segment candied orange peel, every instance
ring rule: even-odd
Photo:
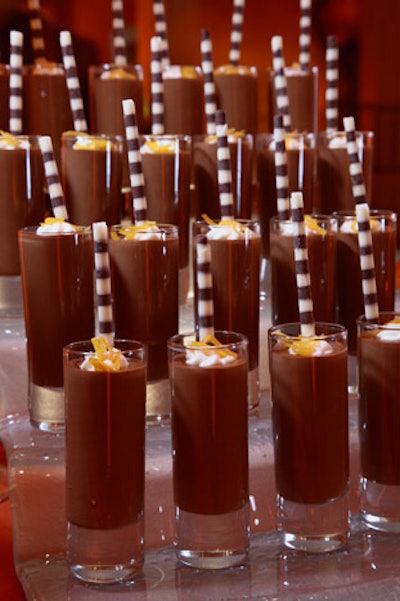
[[[19,146],[20,143],[18,139],[14,135],[9,132],[4,131],[0,129],[0,141],[4,141],[8,144],[7,145],[15,147]]]
[[[157,222],[148,220],[139,224],[127,225],[122,227],[117,231],[111,230],[111,237],[113,240],[124,239],[129,240],[133,240],[138,233],[144,230],[156,228],[157,226]]]
[[[46,217],[44,221],[45,222],[41,222],[41,226],[45,225],[50,226],[60,223],[60,224],[66,222],[66,220],[62,218],[50,217]],[[68,222],[69,225],[74,228],[78,231],[78,227]]]
[[[247,226],[235,220],[231,219],[225,219],[221,220],[218,222],[216,222],[210,218],[207,214],[202,214],[201,216],[202,218],[208,225],[213,226],[217,226],[221,225],[226,227],[230,227],[237,231],[244,232],[246,231]]]
[[[101,79],[137,79],[137,76],[133,73],[131,73],[127,71],[122,68],[117,68],[113,69],[104,71],[101,75]]]
[[[321,235],[326,235],[327,231],[319,225],[316,219],[310,215],[305,215],[304,217],[306,228],[312,232]]]
[[[311,337],[299,336],[294,338],[292,337],[288,337],[285,333],[281,332],[277,332],[281,339],[283,344],[288,348],[290,348],[294,354],[307,357],[313,355],[317,346],[318,346],[323,338],[324,337],[319,335]]]
[[[189,347],[201,347],[203,350],[208,348],[212,349],[212,351],[217,353],[221,357],[231,356],[237,358],[238,354],[227,348],[220,348],[216,349],[215,347],[219,347],[224,346],[214,335],[207,335],[200,341],[194,341],[190,343]]]
[[[63,133],[63,137],[69,137],[73,136],[77,138],[77,139],[73,146],[74,150],[106,150],[110,142],[106,139],[98,136],[91,135],[85,132],[67,131]]]
[[[91,341],[96,355],[89,357],[88,361],[95,371],[119,371],[121,368],[121,351],[110,346],[104,337],[100,336],[101,337],[93,337]]]
[[[147,149],[152,153],[161,153],[165,154],[170,153],[175,153],[175,143],[173,140],[169,141],[163,141],[162,143],[156,140],[147,140],[144,145],[146,149]]]

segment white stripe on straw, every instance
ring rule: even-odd
[[[241,46],[243,34],[242,33],[243,28],[244,12],[245,0],[234,0],[233,4],[232,21],[232,26],[231,31],[230,42],[229,63],[232,65],[238,65],[240,60],[241,52]]]
[[[336,132],[338,129],[338,101],[339,95],[338,91],[339,73],[339,55],[338,44],[336,36],[328,36],[326,48],[326,81],[325,102],[326,106],[325,110],[326,114],[326,132]]]
[[[294,239],[294,255],[298,300],[299,315],[301,331],[301,335],[308,337],[315,336],[315,325],[313,311],[313,306],[307,244],[304,216],[303,196],[301,192],[292,192],[290,200],[292,216]]]
[[[65,203],[63,191],[61,186],[57,164],[54,155],[52,140],[50,136],[39,136],[39,146],[40,146],[47,185],[54,217],[59,219],[68,220],[68,215]]]
[[[139,224],[146,221],[147,207],[147,203],[145,193],[145,189],[139,138],[135,106],[133,99],[122,99],[123,115],[127,146],[129,171],[130,177],[130,182],[133,199],[133,208],[135,223]]]
[[[84,109],[75,57],[72,42],[71,32],[65,30],[60,32],[60,44],[66,77],[66,82],[68,90],[70,106],[74,124],[75,131],[82,132],[87,132],[88,130]]]
[[[114,63],[118,65],[127,65],[127,52],[125,34],[124,7],[123,0],[112,0],[112,20],[113,42],[113,49]]]
[[[349,161],[349,169],[352,187],[353,197],[356,203],[362,203],[366,202],[366,191],[361,163],[359,157],[359,152],[356,135],[356,130],[354,118],[350,116],[343,119],[344,127],[346,134],[346,138]]]
[[[365,314],[366,320],[377,320],[379,315],[379,311],[377,293],[372,237],[370,226],[370,213],[368,203],[358,203],[355,208],[358,227],[358,239],[360,255],[360,263]]]
[[[93,239],[94,247],[95,281],[96,298],[98,322],[98,333],[105,338],[110,346],[113,346],[114,342],[113,298],[112,300],[110,262],[109,253],[108,228],[106,222],[97,222],[92,224]]]
[[[23,46],[23,35],[21,32],[12,30],[10,33],[10,66],[9,89],[9,130],[11,134],[18,135],[22,133],[22,111],[23,107],[22,86]]]
[[[39,0],[28,0],[28,7],[31,36],[32,45],[34,57],[34,61],[37,62],[45,58],[45,46],[43,32],[43,26],[40,11],[40,4]]]
[[[202,69],[204,78],[204,99],[205,103],[206,125],[207,134],[211,136],[216,134],[215,115],[217,109],[216,90],[213,72],[212,43],[208,30],[202,28],[201,33],[201,42],[200,44]]]
[[[164,2],[163,0],[153,0],[153,12],[155,20],[155,31],[157,35],[161,37],[163,42],[162,55],[162,65],[167,67],[170,63],[169,54],[169,47],[167,29],[167,25]]]
[[[288,174],[286,142],[285,129],[283,125],[283,116],[279,114],[274,116],[274,133],[275,149],[274,153],[275,159],[276,188],[277,200],[277,214],[279,220],[286,220],[290,219],[289,181]]]
[[[310,66],[310,57],[311,35],[311,16],[312,12],[311,7],[311,0],[300,0],[300,25],[299,48],[299,66],[302,71],[307,71]]]
[[[225,220],[234,219],[234,208],[232,188],[232,176],[230,150],[228,143],[228,127],[225,120],[225,114],[223,110],[217,110],[215,115],[216,123],[217,145],[217,171],[219,195],[221,215],[221,220]]]
[[[151,51],[151,61],[150,65],[151,77],[151,110],[152,122],[151,126],[153,135],[161,135],[165,133],[164,120],[164,90],[162,74],[162,38],[159,36],[153,36],[150,43]]]
[[[289,99],[287,89],[287,83],[285,71],[285,64],[283,48],[283,40],[281,36],[273,36],[271,40],[272,57],[273,61],[274,81],[276,100],[278,110],[283,116],[285,131],[291,131],[291,119],[289,109]]]
[[[201,342],[207,336],[214,335],[214,316],[213,293],[213,283],[211,269],[211,252],[208,240],[204,234],[197,237],[196,248],[196,276],[198,295],[197,305],[198,325],[198,337]]]

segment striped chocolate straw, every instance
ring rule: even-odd
[[[379,316],[379,312],[375,271],[372,237],[370,226],[370,213],[368,204],[365,202],[355,204],[356,216],[358,228],[358,240],[360,256],[360,262],[362,285],[362,290],[364,302],[365,316],[367,320],[377,320]]]
[[[353,197],[356,203],[366,203],[366,191],[361,163],[359,157],[358,145],[357,143],[355,122],[353,117],[350,116],[343,119],[344,128],[346,133],[346,138],[349,161],[349,168],[352,187]]]
[[[290,216],[289,184],[288,173],[285,129],[283,125],[283,116],[279,114],[274,116],[274,133],[275,149],[274,154],[275,158],[275,162],[277,205],[277,211],[278,219],[282,221],[289,220]]]
[[[52,140],[50,136],[40,136],[39,141],[47,185],[54,217],[59,219],[68,220],[68,214],[65,202],[57,165],[54,154]]]
[[[207,134],[211,136],[216,134],[215,115],[217,108],[216,90],[213,72],[212,43],[208,30],[202,28],[201,33],[201,42],[200,44],[202,69],[204,78],[204,97],[205,103],[206,125]]]
[[[304,71],[308,71],[310,64],[311,29],[311,16],[312,12],[311,5],[311,0],[300,0],[300,24],[299,47],[299,62],[300,70]]]
[[[234,219],[234,208],[232,188],[232,176],[230,150],[228,143],[228,127],[226,123],[224,110],[218,109],[215,114],[217,142],[217,171],[219,195],[221,215],[221,220],[230,220]]]
[[[43,31],[43,26],[40,11],[40,4],[39,0],[28,0],[28,9],[33,53],[35,63],[45,59],[45,47]]]
[[[292,192],[290,199],[293,226],[294,242],[294,255],[296,279],[298,296],[298,304],[301,333],[302,336],[310,337],[315,335],[315,324],[313,312],[313,303],[312,296],[308,254],[304,216],[303,196],[301,192]]]
[[[151,126],[152,134],[157,135],[162,135],[165,133],[164,120],[164,91],[162,73],[162,38],[159,36],[153,36],[150,43],[151,51],[151,62],[150,66],[151,76],[151,110],[152,122]]]
[[[157,36],[161,37],[163,42],[162,53],[162,65],[167,67],[170,63],[169,54],[169,47],[167,29],[167,25],[164,2],[163,0],[153,0],[153,11],[155,22],[155,31]]]
[[[22,110],[23,106],[22,93],[22,77],[23,55],[23,35],[21,32],[12,30],[10,33],[10,66],[9,89],[9,132],[15,135],[20,135],[22,132]]]
[[[95,285],[97,312],[97,327],[99,334],[105,338],[112,348],[114,341],[113,299],[111,289],[111,276],[109,252],[108,229],[106,222],[97,222],[92,224],[92,228],[94,248],[95,280]]]
[[[114,63],[118,65],[127,65],[127,52],[125,34],[124,7],[123,0],[112,0],[112,21],[113,43],[113,55]]]
[[[211,269],[211,249],[206,235],[199,235],[196,242],[196,278],[198,294],[197,306],[198,328],[198,338],[201,342],[207,336],[214,335],[214,317],[213,294],[213,285]]]
[[[291,119],[289,109],[289,100],[287,88],[287,83],[285,71],[285,63],[283,49],[283,38],[280,36],[273,36],[271,40],[272,57],[273,61],[274,81],[277,107],[280,114],[282,114],[284,126],[286,131],[291,131]]]
[[[146,221],[147,209],[147,203],[145,193],[144,177],[143,173],[140,149],[140,143],[137,122],[135,104],[132,99],[124,99],[122,101],[126,140],[127,144],[128,160],[130,178],[130,182],[133,199],[133,206],[134,218],[136,225]]]
[[[235,66],[239,64],[241,54],[241,50],[243,23],[245,0],[234,0],[233,4],[232,21],[232,26],[231,31],[230,42],[229,63]]]
[[[84,109],[75,57],[72,42],[71,33],[65,30],[60,32],[60,44],[66,77],[66,82],[69,95],[70,106],[74,124],[75,131],[82,132],[87,132],[88,130]]]
[[[326,46],[326,89],[325,93],[326,115],[326,131],[329,133],[335,133],[338,129],[338,85],[339,77],[338,73],[339,61],[339,57],[338,44],[336,36],[328,36]]]

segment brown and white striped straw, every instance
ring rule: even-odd
[[[299,62],[300,70],[305,71],[309,70],[310,66],[311,31],[312,11],[311,4],[311,0],[300,0],[300,24],[299,47]]]
[[[288,172],[285,129],[283,123],[283,116],[279,114],[274,116],[274,137],[275,147],[274,151],[275,163],[275,172],[277,208],[277,215],[279,220],[284,221],[290,219],[289,179],[288,176]]]
[[[306,230],[304,218],[304,211],[303,196],[301,192],[292,192],[290,199],[294,239],[294,255],[298,300],[299,317],[302,336],[310,337],[315,335],[315,326],[309,264],[306,234]]]
[[[35,63],[45,59],[45,45],[43,31],[43,25],[41,17],[40,4],[39,0],[28,0],[28,9],[32,46]]]
[[[338,122],[339,76],[339,54],[337,38],[333,35],[327,37],[326,50],[326,82],[325,101],[326,123],[326,130],[329,134],[338,131]]]
[[[214,71],[212,53],[212,41],[208,30],[202,28],[201,33],[201,41],[200,45],[202,70],[204,78],[204,96],[207,134],[211,136],[216,134],[215,115],[217,108],[217,103],[216,90],[214,78]]]
[[[368,203],[356,203],[356,216],[358,227],[358,238],[360,257],[360,263],[365,315],[367,320],[378,320],[379,312],[375,271],[372,237],[370,226],[370,213]]]
[[[234,0],[233,2],[232,23],[230,41],[229,63],[235,66],[239,64],[241,53],[241,48],[243,33],[244,8],[245,4],[245,0]]]
[[[197,298],[198,337],[201,342],[207,336],[214,335],[214,316],[213,293],[213,285],[211,267],[211,249],[206,235],[199,235],[196,242],[196,277],[198,297]]]
[[[228,127],[226,123],[224,110],[218,109],[216,115],[217,155],[217,172],[220,206],[221,216],[221,220],[230,220],[234,219],[234,206],[232,188],[232,175],[230,151],[228,141]]]
[[[60,32],[60,44],[65,72],[70,105],[74,126],[74,130],[80,132],[87,132],[88,128],[84,108],[81,92],[79,79],[72,41],[71,33],[65,30]]]
[[[95,284],[97,315],[97,327],[99,335],[105,338],[112,348],[114,341],[113,300],[111,286],[111,276],[109,252],[108,229],[106,222],[97,222],[92,224],[92,228],[94,248]]]
[[[9,131],[14,135],[20,135],[22,132],[22,112],[23,108],[22,83],[23,49],[23,33],[13,30],[10,33],[10,65],[9,88]]]
[[[150,71],[151,73],[151,112],[152,122],[151,124],[152,134],[157,135],[161,135],[165,133],[164,118],[164,90],[162,72],[162,40],[160,36],[153,36],[150,41],[151,55]]]
[[[276,100],[278,111],[282,114],[284,125],[286,131],[291,131],[291,120],[289,108],[289,100],[287,88],[287,83],[285,71],[285,63],[283,47],[283,38],[280,36],[273,36],[271,39],[271,44],[273,65],[274,77],[274,81]]]
[[[123,66],[127,64],[127,53],[125,33],[124,8],[123,0],[112,0],[112,21],[113,43],[113,59],[115,64]]]
[[[355,122],[353,117],[350,116],[343,119],[344,128],[346,133],[346,138],[349,161],[349,169],[352,187],[353,197],[356,203],[366,203],[366,191],[361,163],[359,157],[359,151],[357,142]]]
[[[164,2],[164,0],[153,0],[153,11],[155,22],[155,29],[156,35],[161,37],[163,42],[162,53],[162,65],[167,67],[170,63],[169,54],[169,48],[167,28],[167,23]]]
[[[139,224],[146,221],[147,211],[147,202],[145,194],[145,190],[144,179],[140,149],[140,141],[139,137],[136,113],[135,104],[131,98],[122,100],[123,115],[127,147],[130,182],[133,199],[133,210],[135,223]]]
[[[52,140],[50,136],[39,136],[39,144],[41,151],[45,175],[53,213],[54,217],[59,219],[68,220],[68,214],[65,202],[57,165],[54,154]]]

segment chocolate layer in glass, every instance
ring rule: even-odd
[[[175,224],[178,228],[179,234],[179,269],[187,268],[189,260],[189,234],[190,200],[191,168],[192,163],[191,140],[190,136],[163,136],[147,135],[142,137],[141,144],[141,152],[142,166],[145,183],[148,219],[161,223]]]
[[[256,136],[255,165],[257,196],[257,203],[261,228],[263,256],[269,257],[269,249],[270,219],[277,214],[276,170],[275,163],[275,142],[273,133],[267,133]],[[303,194],[304,209],[309,215],[313,210],[314,200],[313,195],[314,181],[315,142],[313,134],[287,133],[286,137],[287,169],[288,175],[289,193],[300,190]]]
[[[178,332],[178,268],[179,254],[177,229],[170,225],[157,225],[159,231],[154,233],[138,226],[136,230],[131,227],[116,226],[111,229],[109,248],[112,273],[113,294],[115,313],[115,331],[117,337],[143,341],[147,347],[147,381],[154,382],[168,378],[167,339]]]
[[[65,345],[73,341],[90,339],[94,332],[93,278],[94,274],[93,245],[91,232],[81,229],[72,233],[37,234],[37,228],[25,228],[19,231],[19,243],[27,345],[30,405],[35,415],[31,417],[34,422],[46,421],[46,415],[40,415],[40,401],[46,391],[62,391],[63,383],[63,365],[62,350]]]
[[[372,482],[390,486],[400,486],[400,438],[398,434],[400,430],[400,346],[399,315],[381,312],[378,319],[368,323],[364,316],[359,322],[358,355],[359,383],[359,425],[361,460],[361,476]]]
[[[44,61],[33,65],[23,67],[23,130],[25,134],[51,135],[56,158],[59,165],[62,132],[73,129],[73,121],[64,69],[61,64]]]
[[[87,371],[81,369],[82,353],[77,354],[78,348],[88,353],[92,351],[90,342],[67,348],[65,362],[66,432],[66,488],[67,520],[75,526],[94,530],[119,529],[141,519],[144,506],[144,450],[146,382],[145,375],[145,363],[134,355],[130,357],[130,341],[116,341],[116,347],[121,349],[129,364],[118,371]]]
[[[247,381],[246,357],[240,353],[233,362],[223,365],[217,364],[207,367],[187,364],[185,351],[170,354],[170,376],[172,395],[172,432],[174,499],[177,506],[183,511],[198,514],[223,514],[241,509],[248,500]],[[230,341],[229,333],[221,334],[216,332],[217,339],[226,345]]]
[[[220,218],[220,206],[217,173],[217,136],[195,136],[193,140],[193,170],[194,192],[194,211],[197,218],[204,214]],[[234,214],[236,218],[245,219],[250,219],[252,212],[252,185],[253,137],[231,129],[228,133],[228,143],[230,152],[232,173],[232,190],[234,202]]]
[[[310,356],[307,350],[300,351],[299,324],[287,324],[273,328],[274,336],[270,337],[269,360],[271,377],[272,419],[274,435],[275,470],[277,493],[287,501],[304,504],[322,504],[343,494],[347,490],[349,475],[348,452],[347,351],[341,336],[341,327],[330,324],[317,324],[316,333],[324,337],[331,347],[331,353]],[[298,345],[297,352],[290,352],[294,342]],[[309,349],[313,342],[307,339],[304,344]],[[289,336],[275,334],[280,330]]]
[[[326,216],[306,215],[307,244],[314,313],[315,319],[319,321],[334,322],[336,315],[336,289],[335,285],[337,225],[336,219]],[[271,279],[271,307],[273,324],[294,322],[299,320],[298,301],[294,253],[293,225],[291,221],[281,221],[276,217],[271,219],[270,249]]]
[[[102,135],[90,136],[76,132],[64,132],[62,138],[61,161],[61,177],[69,218],[71,222],[86,226],[98,221],[104,221],[109,225],[119,224],[121,220],[122,155],[123,143],[122,137]]]
[[[291,130],[299,132],[318,132],[318,68],[313,66],[311,70],[302,71],[298,66],[287,66],[285,72],[289,105],[289,110],[291,121]],[[268,99],[270,126],[270,130],[273,131],[273,117],[280,112],[277,105],[273,70],[268,70]]]
[[[222,65],[214,70],[214,78],[217,97],[217,103],[218,107],[224,110],[228,126],[236,130],[255,135],[258,129],[258,76],[256,68],[241,65],[235,66],[229,65]]]
[[[0,160],[1,186],[0,219],[0,275],[20,275],[20,264],[18,244],[18,230],[24,227],[38,225],[44,218],[45,208],[43,160],[36,136],[21,136],[15,137],[5,132],[0,135]]]
[[[330,133],[326,132],[319,132],[317,142],[317,170],[316,205],[320,213],[327,214],[340,210],[354,210],[354,200],[349,168],[349,160],[345,132]],[[373,166],[373,144],[374,136],[373,132],[356,132],[356,136],[359,153],[359,158],[362,165],[363,175],[366,191],[366,199],[370,204],[371,198],[371,193]]]
[[[356,354],[357,334],[356,321],[358,317],[364,313],[364,302],[363,298],[357,228],[354,211],[351,212],[338,212],[334,214],[338,220],[336,285],[337,293],[338,321],[348,328],[349,337],[348,341],[349,353]],[[378,299],[378,304],[381,311],[393,311],[395,296],[395,271],[397,227],[397,219],[396,214],[388,210],[370,210],[370,216]]]
[[[193,135],[204,133],[205,121],[203,81],[203,76],[200,67],[185,65],[170,65],[163,68],[163,75],[164,125],[166,134],[180,134]]]

